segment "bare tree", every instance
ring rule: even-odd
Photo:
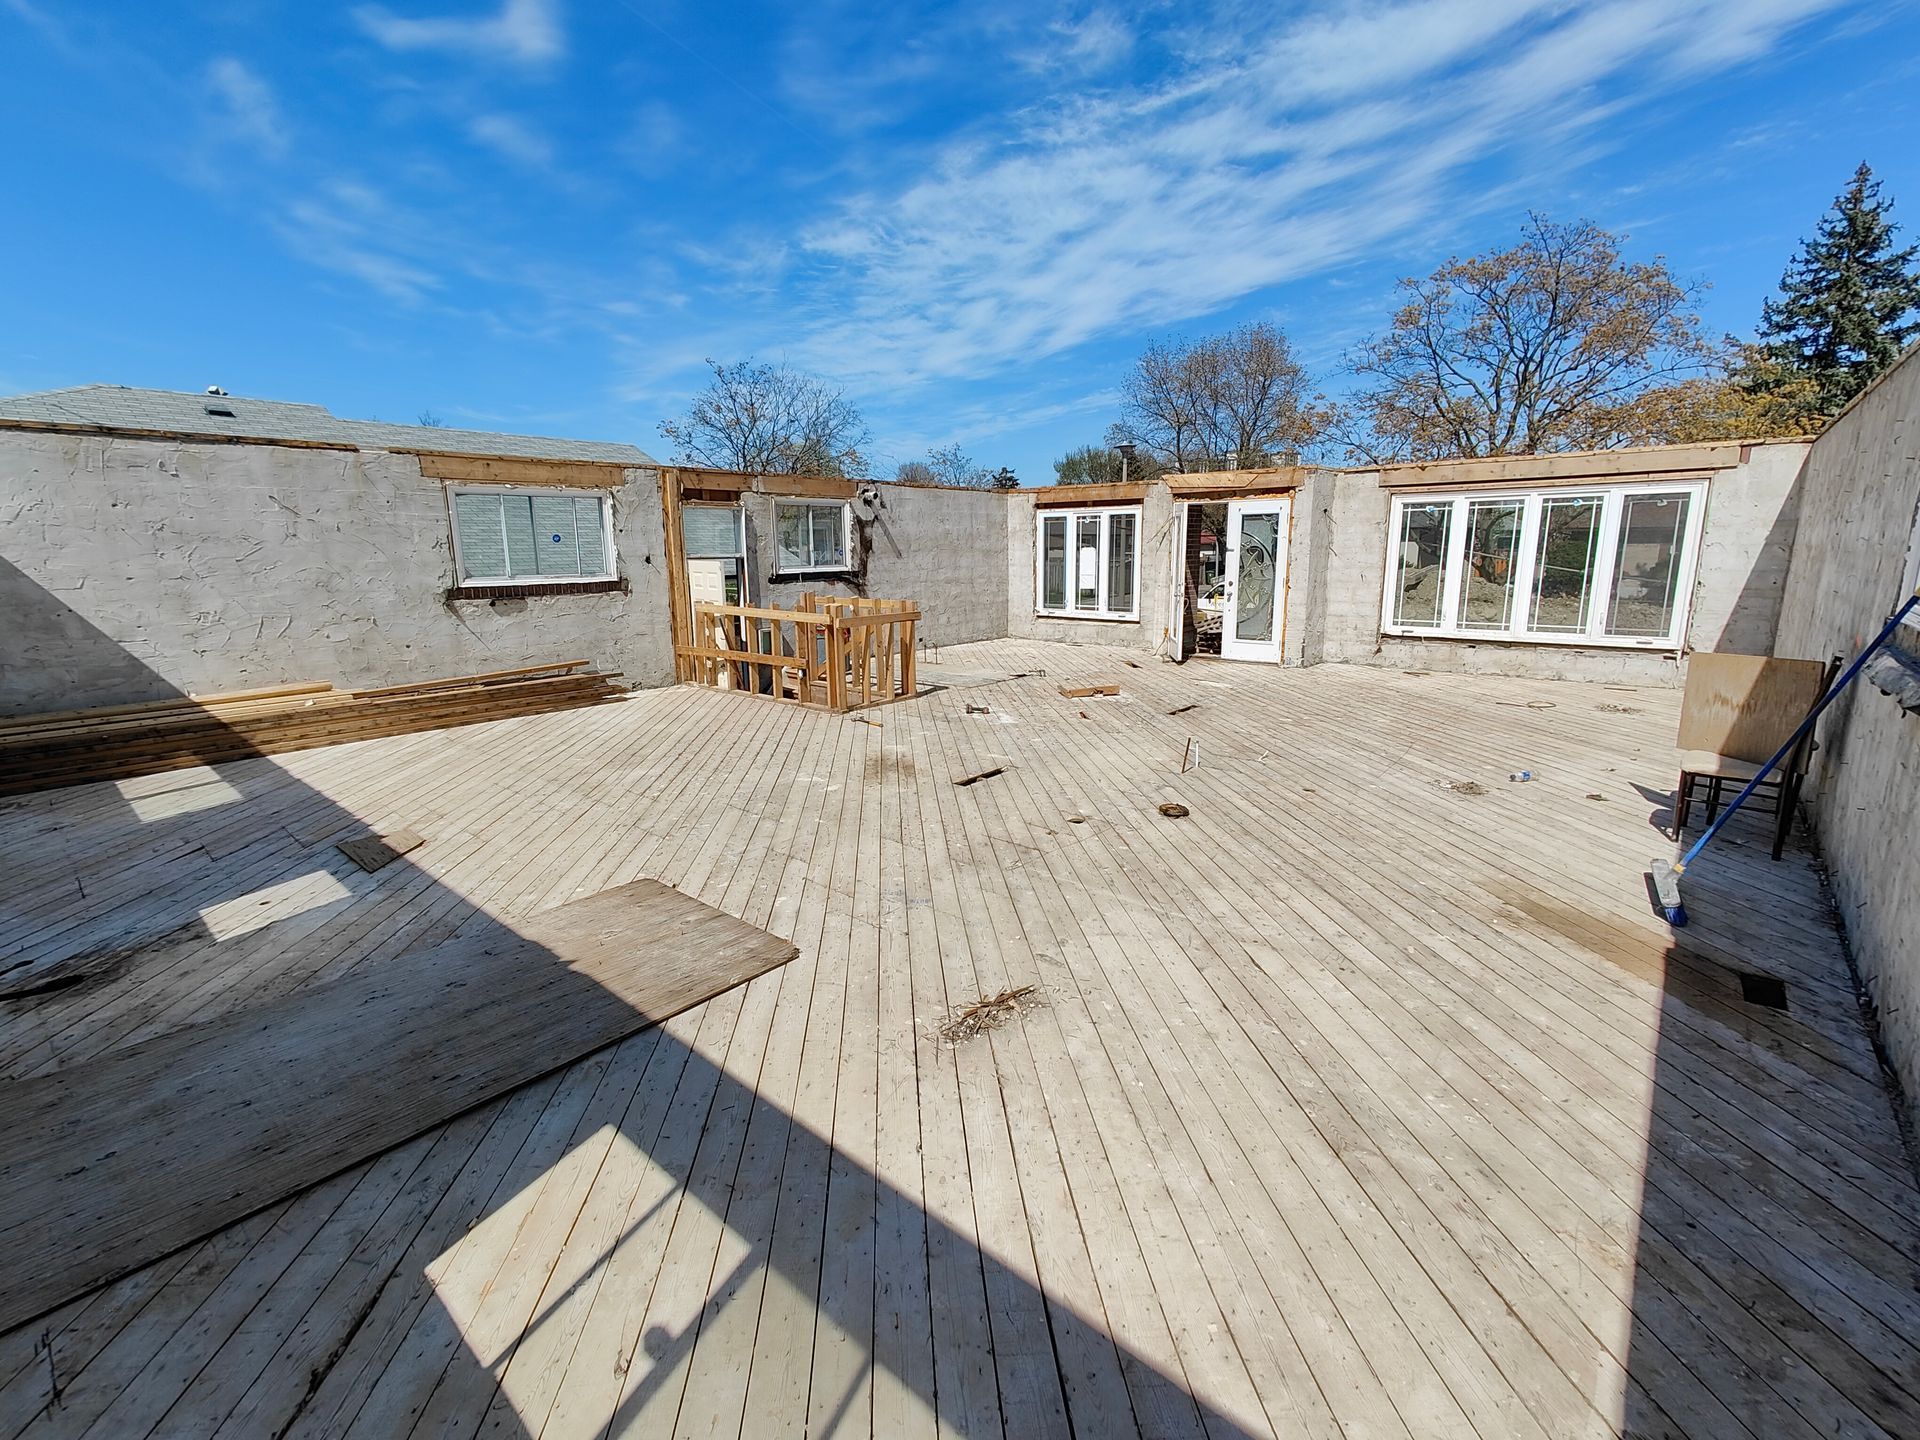
[[[1532,214],[1517,247],[1445,263],[1425,280],[1402,280],[1404,301],[1385,334],[1368,341],[1353,358],[1353,370],[1374,383],[1358,395],[1343,436],[1352,457],[1373,462],[1592,448],[1659,435],[1661,422],[1680,425],[1706,390],[1688,382],[1714,373],[1716,352],[1703,338],[1694,306],[1698,290],[1678,281],[1661,258],[1632,265],[1621,258],[1621,239],[1585,221],[1562,225]]]
[[[822,379],[784,366],[740,361],[730,366],[708,359],[714,378],[681,418],[661,422],[661,429],[683,461],[751,474],[863,475],[868,465],[863,450],[870,436],[862,417],[840,389]]]
[[[1309,379],[1282,332],[1270,324],[1258,321],[1199,341],[1155,344],[1143,353],[1123,386],[1122,421],[1109,432],[1110,444],[1129,439],[1144,448],[1162,468],[1176,471],[1292,463],[1318,438],[1332,414],[1310,391]]]
[[[939,483],[938,477],[931,465],[921,460],[910,460],[899,463],[895,478],[897,483],[916,485],[933,485]]]

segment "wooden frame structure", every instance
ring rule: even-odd
[[[692,644],[676,645],[676,665],[683,679],[716,688],[738,689],[839,712],[911,697],[917,692],[916,631],[920,613],[911,602],[825,596],[806,593],[795,610],[701,602],[692,604]]]

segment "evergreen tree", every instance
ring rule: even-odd
[[[1762,353],[1772,366],[1749,372],[1745,384],[1755,392],[1770,392],[1782,384],[1800,383],[1817,413],[1831,417],[1892,362],[1920,329],[1920,273],[1914,268],[1920,245],[1894,249],[1897,226],[1890,220],[1891,200],[1883,198],[1868,166],[1864,162],[1783,275],[1780,299],[1766,302],[1759,331]]]

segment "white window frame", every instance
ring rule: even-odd
[[[1104,507],[1051,507],[1036,509],[1034,539],[1034,612],[1037,617],[1138,622],[1143,577],[1142,570],[1144,516],[1141,504]],[[1133,591],[1131,607],[1115,611],[1108,602],[1112,518],[1121,515],[1133,516]],[[1064,519],[1068,526],[1068,569],[1065,608],[1050,608],[1045,605],[1045,525],[1051,519]],[[1073,543],[1080,518],[1097,517],[1099,524],[1099,560],[1096,566],[1096,609],[1075,608],[1071,602],[1077,591],[1076,577],[1078,547]]]
[[[602,584],[617,579],[617,543],[614,531],[612,493],[603,491],[586,491],[573,487],[542,487],[469,485],[447,487],[447,501],[455,569],[455,583],[463,587]],[[477,495],[495,498],[532,497],[598,498],[601,506],[601,521],[604,540],[603,572],[592,575],[569,576],[533,575],[489,577],[467,577],[456,506],[457,498],[463,495]],[[509,553],[504,532],[502,538],[503,555]]]
[[[787,576],[826,573],[844,573],[850,569],[852,558],[851,529],[851,505],[849,501],[815,497],[774,497],[773,514],[774,531],[772,538],[776,575]],[[837,505],[840,511],[842,559],[837,563],[790,566],[781,557],[779,539],[782,507],[824,508]],[[809,525],[808,533],[811,544],[811,529]]]
[[[1688,478],[1524,487],[1491,487],[1433,492],[1407,491],[1393,495],[1388,520],[1379,632],[1387,636],[1667,651],[1684,648],[1709,497],[1706,478]],[[1615,568],[1622,517],[1631,498],[1662,495],[1691,497],[1676,575],[1672,622],[1666,634],[1649,637],[1607,635],[1605,630],[1613,605],[1612,573]],[[1602,500],[1596,545],[1597,584],[1584,631],[1534,632],[1528,629],[1541,519],[1546,502],[1586,497]],[[1522,502],[1522,513],[1514,560],[1514,604],[1505,629],[1469,628],[1459,624],[1463,600],[1469,507],[1474,501]],[[1443,570],[1442,621],[1437,626],[1394,623],[1404,511],[1409,507],[1453,506]]]

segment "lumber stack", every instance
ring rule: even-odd
[[[379,737],[598,704],[622,697],[615,675],[585,671],[588,660],[574,661],[365,690],[341,690],[326,682],[301,682],[282,686],[0,720],[0,795],[23,793]]]

